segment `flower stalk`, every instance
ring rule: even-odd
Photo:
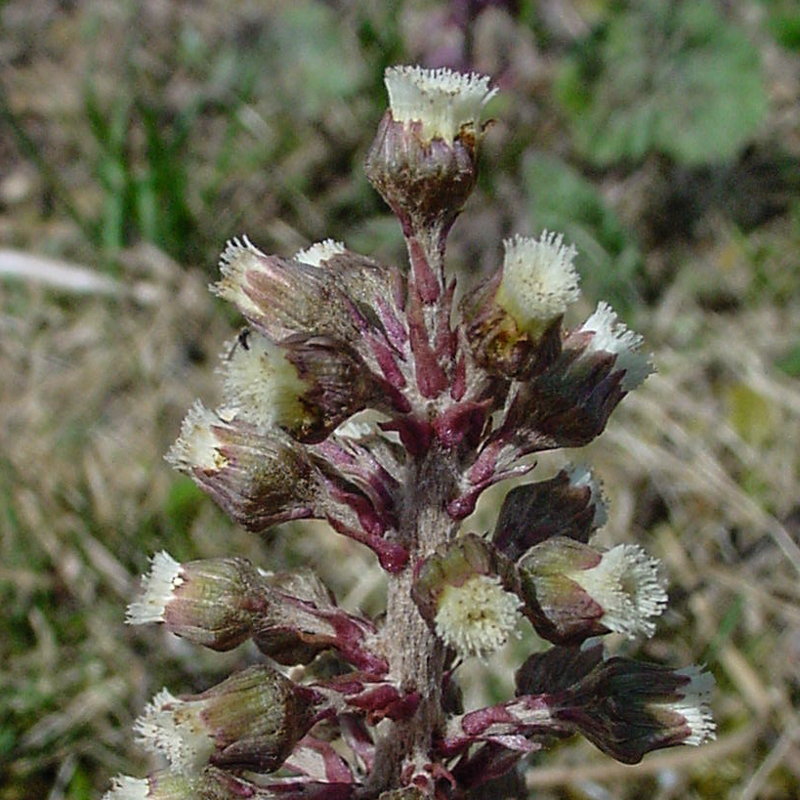
[[[328,239],[288,257],[264,254],[246,238],[227,244],[215,293],[237,306],[247,325],[222,352],[223,403],[212,410],[198,403],[190,410],[168,458],[245,528],[259,533],[287,519],[318,519],[370,549],[387,576],[386,613],[378,621],[344,610],[311,570],[272,574],[236,557],[182,563],[158,553],[127,616],[131,624],[157,623],[193,644],[224,652],[249,640],[270,660],[257,663],[199,695],[176,697],[163,689],[136,723],[144,745],[170,764],[143,779],[117,778],[106,800],[268,798],[288,800],[460,800],[487,780],[503,775],[552,738],[582,734],[611,757],[632,764],[653,749],[713,739],[708,674],[606,656],[586,639],[615,632],[631,638],[652,635],[667,598],[656,561],[632,544],[601,551],[589,541],[607,517],[599,485],[586,467],[566,467],[551,478],[521,484],[507,494],[492,535],[460,530],[485,488],[534,469],[527,456],[543,450],[586,445],[601,433],[615,406],[653,371],[639,336],[624,327],[605,303],[578,328],[564,328],[564,312],[579,297],[574,248],[556,233],[507,239],[503,265],[454,304],[457,280],[446,277],[444,256],[447,235],[475,186],[484,106],[494,93],[486,77],[395,66],[385,73],[390,103],[366,160],[367,175],[399,220],[408,248],[408,268],[386,266]],[[524,617],[550,648],[529,657],[518,671],[516,696],[486,709],[462,708],[457,668],[465,659],[487,656],[504,645]]]

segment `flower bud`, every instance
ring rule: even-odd
[[[310,690],[299,686],[266,665],[247,668],[201,694],[175,698],[165,689],[156,696],[136,723],[136,728],[145,747],[152,753],[165,755],[175,771],[191,774],[198,771],[209,762],[223,768],[240,768],[260,772],[272,771],[280,766],[314,722],[313,707],[317,696]]]
[[[129,606],[126,621],[131,624],[161,622],[173,633],[195,643],[220,651],[227,651],[237,646],[251,636],[254,629],[265,617],[271,601],[268,590],[262,577],[249,561],[239,558],[221,558],[192,561],[180,564],[163,551],[153,557],[150,573],[144,577],[141,596]]]
[[[505,555],[514,560],[532,547],[554,536],[568,537],[584,543],[588,542],[590,534],[605,523],[607,516],[605,503],[597,483],[586,467],[580,466],[562,470],[554,477],[548,480],[517,486],[507,494],[500,511],[492,541]]]
[[[467,328],[467,335],[476,361],[491,373],[511,377],[520,377],[545,367],[557,356],[560,349],[560,323],[567,306],[579,298],[578,275],[572,263],[577,251],[571,246],[564,246],[562,236],[544,232],[538,240],[517,236],[504,242],[505,256],[502,269],[493,274],[462,300],[461,309]]]
[[[508,577],[507,564],[501,564],[489,544],[476,535],[468,535],[458,540],[447,549],[428,558],[422,566],[414,586],[412,593],[424,617],[431,621],[438,636],[462,656],[484,656],[496,651],[504,644],[520,619],[519,609],[522,604],[516,594],[506,590],[503,579],[497,574],[498,569]]]
[[[210,411],[198,402],[190,410],[183,422],[180,436],[167,455],[167,461],[187,474],[239,523],[249,530],[260,531],[279,522],[313,516],[317,488],[312,466],[300,447],[278,428],[260,429],[245,421],[222,417],[231,413],[222,408],[218,413]]]
[[[579,642],[593,635],[616,632],[632,638],[639,634],[652,635],[655,629],[652,618],[663,612],[668,598],[658,574],[658,562],[635,545],[619,545],[608,551],[602,552],[575,540],[559,536],[555,536],[535,546],[521,559],[519,567],[523,595],[526,601],[526,610],[538,634],[555,643]]]
[[[619,761],[629,764],[638,763],[646,753],[657,749],[679,745],[697,746],[715,737],[715,727],[709,706],[709,696],[714,684],[712,675],[694,667],[674,671],[664,666],[615,657],[602,662],[577,684],[554,698],[555,702],[551,708],[554,718],[567,723],[576,731],[580,732],[601,750]]]
[[[476,149],[482,133],[479,124],[480,111],[493,95],[488,78],[474,74],[464,75],[446,69],[428,70],[417,67],[391,67],[384,73],[390,106],[382,121],[366,161],[367,176],[405,226],[417,231],[427,227],[449,228],[474,188],[476,177]]]

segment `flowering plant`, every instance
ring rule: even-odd
[[[117,778],[107,800],[269,798],[300,800],[456,798],[503,774],[550,739],[580,733],[620,762],[635,763],[651,750],[712,739],[714,728],[707,703],[711,677],[695,668],[681,670],[605,655],[595,638],[614,631],[630,638],[651,633],[667,599],[656,561],[632,544],[601,550],[588,542],[605,520],[605,507],[593,476],[583,467],[565,469],[549,480],[521,484],[508,493],[490,536],[459,530],[485,488],[533,469],[528,455],[555,448],[583,446],[600,434],[615,406],[652,371],[638,336],[625,328],[604,302],[578,329],[563,329],[564,312],[579,297],[574,248],[552,233],[506,240],[503,266],[455,303],[456,282],[443,269],[446,237],[475,184],[481,110],[493,93],[485,77],[396,66],[385,73],[390,102],[366,161],[367,175],[400,221],[410,257],[407,271],[379,263],[328,239],[288,258],[263,253],[246,239],[231,241],[222,255],[217,294],[234,303],[248,322],[223,359],[223,403],[213,411],[198,403],[190,411],[169,457],[243,526],[258,533],[288,519],[325,519],[338,532],[371,548],[388,577],[386,613],[381,623],[342,609],[313,572],[269,573],[238,557],[178,563],[165,553],[158,553],[127,618],[133,624],[156,622],[191,642],[224,652],[250,639],[267,658],[198,695],[176,697],[163,689],[136,724],[144,745],[169,765],[143,779]],[[457,683],[457,667],[465,658],[485,656],[502,646],[524,616],[551,648],[531,655],[516,672],[516,696],[502,704],[464,712]],[[278,665],[309,665],[322,650],[334,651],[343,666],[335,676],[291,680]],[[378,414],[378,424],[352,418],[366,409]]]

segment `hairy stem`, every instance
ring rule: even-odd
[[[387,598],[387,611],[382,636],[391,676],[405,691],[418,691],[422,700],[415,714],[410,720],[387,724],[376,744],[375,765],[367,785],[365,797],[375,797],[382,791],[398,786],[402,774],[404,784],[411,775],[426,775],[425,766],[431,763],[432,736],[442,727],[441,696],[445,653],[443,644],[432,632],[420,614],[411,596],[415,565],[451,538],[457,527],[445,511],[446,501],[453,489],[454,471],[452,456],[448,451],[433,448],[421,461],[410,465],[399,529],[402,542],[411,553],[409,564],[401,573],[390,577]]]

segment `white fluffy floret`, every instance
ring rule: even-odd
[[[343,254],[347,252],[345,245],[341,242],[335,241],[331,238],[326,240],[316,243],[305,249],[298,251],[294,256],[294,260],[316,267],[321,267],[324,262],[337,255]]]
[[[189,472],[195,468],[211,471],[221,470],[227,463],[227,459],[219,450],[219,441],[213,430],[213,426],[221,423],[218,415],[206,408],[200,401],[196,401],[190,409],[182,422],[179,436],[166,455],[166,460],[177,469]]]
[[[648,357],[638,352],[643,340],[641,336],[630,330],[622,323],[618,322],[617,315],[606,302],[600,302],[596,310],[581,327],[582,332],[595,332],[588,347],[591,351],[606,352],[617,356],[614,368],[625,371],[621,386],[626,392],[639,386],[655,370]]]
[[[134,728],[142,744],[149,752],[165,756],[174,770],[184,773],[194,773],[203,767],[208,761],[215,748],[214,738],[204,726],[200,714],[201,704],[178,700],[166,689],[162,689],[153,699],[136,722]]]
[[[260,267],[259,258],[263,258],[265,254],[253,245],[247,237],[229,239],[219,259],[219,268],[222,276],[219,282],[211,286],[212,292],[233,303],[244,313],[262,314],[261,310],[251,299],[244,290],[244,274],[251,269],[256,269]]]
[[[504,241],[505,252],[502,281],[498,290],[497,301],[514,319],[522,329],[537,331],[564,313],[567,306],[579,298],[579,277],[573,263],[578,251],[572,245],[564,246],[562,235],[545,231],[538,240],[518,236]]]
[[[676,702],[667,704],[667,708],[682,715],[685,719],[691,734],[684,740],[683,744],[695,746],[716,738],[716,729],[709,703],[711,692],[715,684],[713,676],[708,672],[703,672],[698,666],[692,666],[676,671],[680,674],[689,678],[689,683],[677,691],[683,695],[682,699]]]
[[[246,345],[239,341],[227,348],[228,356],[223,366],[225,407],[222,411],[223,415],[235,416],[265,428],[280,424],[292,424],[303,416],[304,410],[299,398],[309,388],[300,378],[295,368],[287,359],[283,350],[262,335],[252,332],[246,337]]]
[[[111,789],[103,795],[102,800],[147,800],[149,793],[149,783],[147,779],[139,779],[127,776],[117,776],[112,781]]]
[[[476,126],[483,107],[497,91],[489,88],[489,78],[474,73],[466,74],[457,73],[445,68],[433,70],[412,66],[394,66],[385,71],[385,82],[388,92],[391,112],[395,121],[406,123],[417,121],[422,122],[422,135],[428,139],[440,138],[448,142],[454,141],[463,126]]]
[[[142,578],[142,588],[139,598],[128,606],[125,621],[129,624],[141,624],[164,621],[164,612],[167,604],[174,596],[174,590],[184,582],[181,564],[175,560],[164,550],[155,554],[152,558],[150,572]]]
[[[571,484],[577,487],[588,487],[590,491],[590,503],[594,504],[593,529],[601,528],[608,521],[608,506],[600,485],[589,468],[585,465],[579,464],[570,467],[567,472]]]
[[[436,631],[442,640],[463,656],[475,655],[484,656],[496,651],[505,643],[519,621],[520,616],[519,609],[522,604],[517,596],[504,590],[497,576],[477,575],[467,579],[461,586],[446,585],[440,595],[435,620]]]
[[[633,638],[640,633],[651,637],[655,630],[653,619],[665,610],[667,602],[667,595],[658,570],[659,561],[649,556],[638,545],[619,545],[604,553],[599,564],[593,568],[568,572],[568,577],[580,585],[605,611],[600,621],[611,631]]]

